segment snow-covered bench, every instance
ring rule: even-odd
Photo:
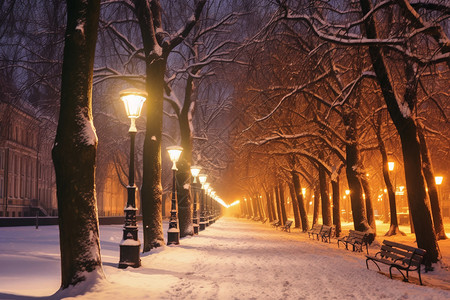
[[[289,220],[288,220],[285,225],[284,225],[280,227],[282,231],[290,232],[290,228],[293,223],[293,221]]]
[[[319,235],[322,228],[322,225],[316,224],[314,224],[312,228],[308,231],[308,235],[309,237],[313,237],[314,240],[314,235],[316,235],[316,238],[319,239]]]
[[[334,235],[334,226],[331,226],[323,225],[320,231],[319,235],[321,238],[323,242],[327,242],[330,243],[331,241],[331,237],[335,236]]]
[[[339,248],[339,243],[341,243],[345,244],[345,247],[348,251],[348,244],[352,244],[352,250],[362,252],[362,249],[365,244],[367,254],[369,254],[368,249],[369,240],[369,236],[368,233],[362,232],[360,231],[350,230],[348,236],[346,236],[339,238],[338,239],[337,243]]]
[[[420,284],[422,285],[421,275],[420,270],[421,264],[426,254],[426,250],[386,240],[384,240],[381,247],[381,250],[373,256],[366,255],[366,265],[369,270],[368,261],[373,261],[380,271],[381,270],[377,262],[385,264],[390,266],[389,269],[390,278],[392,278],[392,268],[396,269],[402,274],[404,281],[408,281],[409,275],[409,271],[416,271],[418,272]],[[402,271],[406,271],[406,275]]]

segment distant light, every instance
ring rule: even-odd
[[[391,161],[392,162],[388,162],[388,169],[389,171],[393,171],[395,166],[395,163]]]
[[[383,193],[387,193],[387,189],[382,190],[385,192]]]
[[[312,201],[311,202],[310,200],[309,205],[312,205]]]
[[[201,174],[197,177],[199,177],[199,180],[202,185],[202,187],[203,189],[203,185],[206,183],[207,177],[207,175],[203,174]]]
[[[436,185],[441,185],[443,181],[443,176],[437,176],[436,175],[435,180]]]
[[[350,194],[350,190],[346,189],[348,190],[345,190],[345,194],[348,195]]]

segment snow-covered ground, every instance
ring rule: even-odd
[[[307,235],[294,230],[290,233],[277,231],[268,225],[242,219],[222,218],[197,236],[182,239],[180,245],[160,248],[142,255],[142,267],[136,269],[130,268],[123,270],[117,268],[122,225],[100,226],[103,265],[107,280],[89,286],[85,294],[77,295],[80,288],[66,291],[67,299],[279,299],[450,299],[450,272],[438,265],[435,271],[423,275],[425,286],[403,282],[399,279],[391,280],[388,276],[366,269],[364,255],[338,248],[336,243],[328,244],[322,242],[309,240]],[[59,287],[60,281],[58,226],[42,226],[37,230],[32,227],[0,228],[0,299],[60,299],[62,294],[55,294]],[[439,243],[445,259],[449,256],[450,244],[448,240]],[[414,243],[413,236],[395,238],[407,243]],[[369,252],[374,253],[378,250],[372,245]],[[416,282],[417,271],[410,274]]]

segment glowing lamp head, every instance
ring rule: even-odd
[[[395,166],[395,163],[391,161],[389,162],[388,163],[388,169],[389,171],[393,171]]]
[[[306,193],[306,188],[302,188],[302,194],[304,198]]]
[[[203,189],[206,191],[208,191],[210,184],[206,182],[203,184]]]
[[[197,166],[191,166],[190,171],[191,169],[191,175],[192,175],[194,179],[193,183],[197,183],[196,178],[198,177],[201,170],[201,167]]]
[[[435,180],[436,185],[441,185],[443,181],[443,176],[437,176],[436,175]]]
[[[202,188],[203,186],[206,182],[207,178],[207,175],[203,174],[199,174],[201,175],[198,175],[199,180],[202,185]]]
[[[142,91],[137,89],[131,88],[132,89],[127,89],[120,92],[120,97],[121,99],[124,103],[127,115],[130,118],[137,118],[139,117],[141,113],[142,107],[148,95],[145,91]]]
[[[166,148],[169,154],[170,158],[170,159],[173,163],[172,170],[177,170],[176,165],[176,161],[177,163],[179,159],[182,152],[183,148],[179,146],[171,146]]]
[[[348,195],[350,194],[350,190],[345,190],[345,194]]]

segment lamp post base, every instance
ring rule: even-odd
[[[168,231],[167,245],[173,245],[171,244],[177,245],[181,242],[179,242],[180,238],[180,233],[178,229],[176,228],[170,228]]]
[[[199,225],[197,224],[193,224],[193,229],[194,235],[198,235],[199,233]]]
[[[141,266],[140,253],[140,245],[139,241],[134,241],[138,243],[139,244],[134,245],[120,245],[120,259],[118,267],[122,269],[124,269],[130,266],[131,267],[136,268]]]

